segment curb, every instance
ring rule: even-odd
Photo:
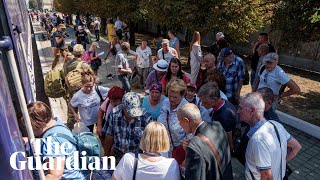
[[[300,119],[292,116],[283,112],[277,110],[276,112],[279,117],[280,121],[297,129],[314,137],[318,139],[320,139],[320,127],[307,122]]]

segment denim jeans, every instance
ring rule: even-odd
[[[124,75],[118,75],[118,77],[122,84],[123,88],[125,91],[126,92],[130,92],[131,91],[130,86],[129,80],[127,76],[127,74],[122,74]]]

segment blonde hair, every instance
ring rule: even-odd
[[[82,84],[84,84],[90,82],[95,82],[95,76],[93,71],[89,68],[84,68],[82,72],[81,71],[82,79],[81,77]]]
[[[168,87],[167,85],[167,89],[168,93],[170,91],[180,93],[180,95],[184,96],[185,93],[187,89],[187,84],[181,79],[177,79],[170,81]]]
[[[190,51],[192,51],[192,47],[195,42],[198,42],[199,46],[200,44],[201,38],[200,37],[200,33],[197,31],[196,30],[193,34],[192,40],[190,44],[190,49],[189,47]]]
[[[145,128],[143,134],[143,135],[140,141],[140,145],[139,146],[142,151],[150,153],[156,153],[165,152],[169,151],[170,146],[169,139],[167,131],[165,127],[162,123],[153,121],[155,122],[150,122]]]

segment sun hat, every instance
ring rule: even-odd
[[[92,47],[94,45],[98,48],[100,48],[99,44],[97,43],[99,42],[92,42]]]
[[[167,71],[169,65],[167,61],[163,59],[161,59],[157,61],[158,62],[154,64],[153,67],[154,69],[158,71],[165,72]]]

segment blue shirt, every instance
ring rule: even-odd
[[[218,70],[222,73],[224,74],[226,80],[225,89],[225,93],[228,99],[231,99],[236,96],[235,95],[237,91],[238,87],[238,84],[240,80],[245,80],[245,65],[243,60],[239,57],[234,55],[234,59],[228,67],[226,65],[225,67],[224,61],[220,61],[218,65]]]
[[[64,125],[62,121],[58,119],[52,128],[51,128],[44,133],[43,137],[45,138],[46,142],[45,144],[44,141],[41,145],[41,160],[45,157],[61,157],[65,156],[65,158],[69,158],[71,160],[70,163],[72,168],[74,164],[74,152],[76,151],[76,147],[72,144],[72,148],[65,148],[66,153],[70,155],[66,155],[59,151],[55,153],[55,142],[59,143],[60,148],[61,144],[69,141],[63,138],[54,136],[51,136],[52,140],[51,147],[51,152],[48,152],[47,142],[47,138],[50,137],[50,134],[57,133],[59,133],[67,135],[71,137],[73,137],[73,136],[70,130]],[[85,177],[80,170],[69,170],[66,168],[66,164],[65,163],[64,171],[62,176],[61,179],[85,179]],[[33,171],[36,180],[38,177],[38,173],[37,171]],[[66,127],[59,126],[55,126],[57,125],[62,125]],[[44,171],[45,174],[47,174],[47,171]],[[67,145],[64,146],[67,147]]]
[[[146,111],[150,114],[152,119],[155,120],[159,117],[161,108],[163,104],[163,101],[168,98],[166,97],[162,95],[162,96],[159,103],[155,106],[152,106],[149,99],[150,96],[145,96],[143,99],[142,107],[146,109]]]

